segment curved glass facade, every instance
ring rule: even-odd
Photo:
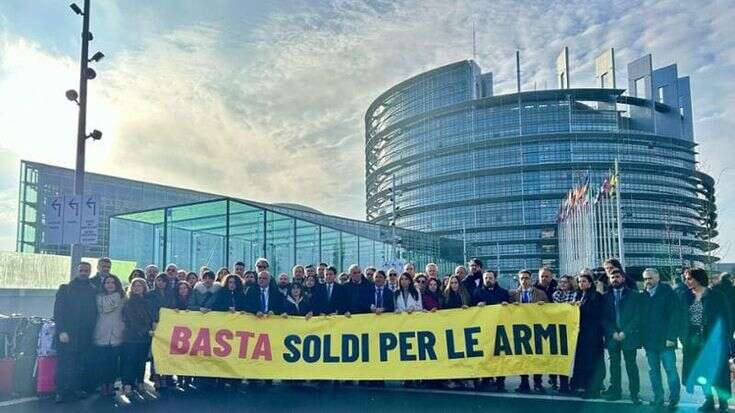
[[[463,61],[426,72],[394,86],[375,100],[366,113],[366,181],[367,219],[371,222],[394,225],[467,241],[467,256],[478,256],[492,268],[499,268],[502,274],[514,273],[520,268],[537,268],[543,264],[556,268],[558,259],[556,225],[559,203],[569,188],[588,177],[591,182],[601,182],[610,170],[616,157],[620,163],[623,225],[627,267],[634,273],[646,266],[680,265],[680,261],[698,266],[715,260],[709,255],[716,245],[709,241],[716,233],[713,180],[695,169],[695,146],[680,107],[624,95],[620,89],[558,89],[487,97],[479,67],[473,61]]]

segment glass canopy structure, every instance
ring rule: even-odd
[[[398,258],[413,263],[419,268],[430,262],[438,263],[441,273],[448,273],[463,260],[463,243],[459,241],[415,231],[322,214],[298,208],[266,204],[229,198],[213,200],[115,215],[110,218],[110,237],[109,256],[114,259],[134,260],[140,268],[153,263],[161,267],[170,262],[189,270],[195,270],[205,265],[214,269],[242,260],[250,268],[260,256],[269,259],[271,273],[290,272],[294,265],[326,263],[344,272],[351,264],[382,267]]]

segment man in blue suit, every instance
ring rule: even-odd
[[[626,286],[626,277],[620,270],[614,270],[610,275],[611,291],[605,295],[606,312],[603,325],[605,330],[605,341],[609,356],[610,387],[602,394],[606,399],[612,401],[621,399],[621,362],[624,358],[628,380],[631,401],[635,404],[640,404],[639,392],[640,388],[639,370],[637,364],[637,349],[641,347],[640,333],[643,305],[640,294]]]
[[[345,286],[338,283],[336,279],[337,275],[337,270],[334,266],[330,266],[325,269],[324,274],[325,274],[324,293],[320,297],[324,301],[317,304],[325,314],[343,314],[346,310]]]
[[[367,298],[371,304],[370,305],[370,311],[376,314],[380,314],[384,312],[394,312],[395,308],[394,293],[387,287],[386,282],[387,278],[385,272],[381,270],[376,270],[373,275],[373,288],[368,289],[369,294]]]

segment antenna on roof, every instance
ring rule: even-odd
[[[472,26],[472,52],[473,60],[476,60],[476,37],[475,22],[473,17]]]
[[[521,94],[521,79],[520,58],[520,50],[516,50],[516,73],[517,89],[517,93]]]

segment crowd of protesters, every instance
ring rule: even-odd
[[[566,303],[580,307],[580,327],[572,376],[549,376],[545,384],[542,375],[521,376],[517,393],[554,392],[586,398],[622,399],[621,366],[625,364],[631,401],[639,404],[640,381],[637,356],[642,347],[648,362],[653,406],[675,408],[679,402],[682,384],[689,393],[700,386],[707,400],[700,411],[724,410],[731,393],[729,360],[735,322],[735,289],[727,273],[716,278],[712,287],[705,269],[686,269],[682,278],[666,284],[652,267],[643,272],[643,290],[625,273],[619,261],[612,259],[604,263],[604,274],[585,269],[578,274],[557,277],[545,266],[534,273],[524,269],[517,273],[517,289],[507,290],[501,286],[492,270],[484,270],[481,260],[473,259],[443,278],[435,264],[428,264],[422,274],[410,262],[400,271],[352,266],[344,273],[327,264],[295,266],[290,274],[271,276],[267,259],[258,259],[252,271],[242,262],[235,263],[232,273],[227,267],[214,270],[204,267],[196,272],[181,270],[171,263],[161,273],[155,265],[131,271],[125,290],[119,277],[111,274],[111,260],[99,259],[97,273],[91,277],[91,265],[82,261],[76,278],[58,289],[54,311],[58,354],[57,401],[61,402],[97,391],[104,395],[142,401],[165,389],[191,390],[214,386],[234,389],[244,382],[239,380],[156,375],[154,360],[151,364],[150,379],[156,386],[153,392],[144,385],[146,363],[150,361],[150,342],[162,307],[182,311],[248,312],[258,317],[340,315],[399,312],[407,313],[497,305],[542,305],[546,303]],[[407,381],[405,386],[438,387],[506,392],[504,376],[478,379]],[[683,364],[681,376],[677,369],[675,348],[682,346]],[[352,382],[317,381],[316,384],[348,385]],[[665,374],[669,395],[665,398],[661,366]],[[260,385],[263,381],[251,380],[248,385]],[[375,382],[359,382],[363,385],[383,385]],[[114,386],[118,380],[123,384],[118,390]],[[607,376],[608,387],[602,386]]]

